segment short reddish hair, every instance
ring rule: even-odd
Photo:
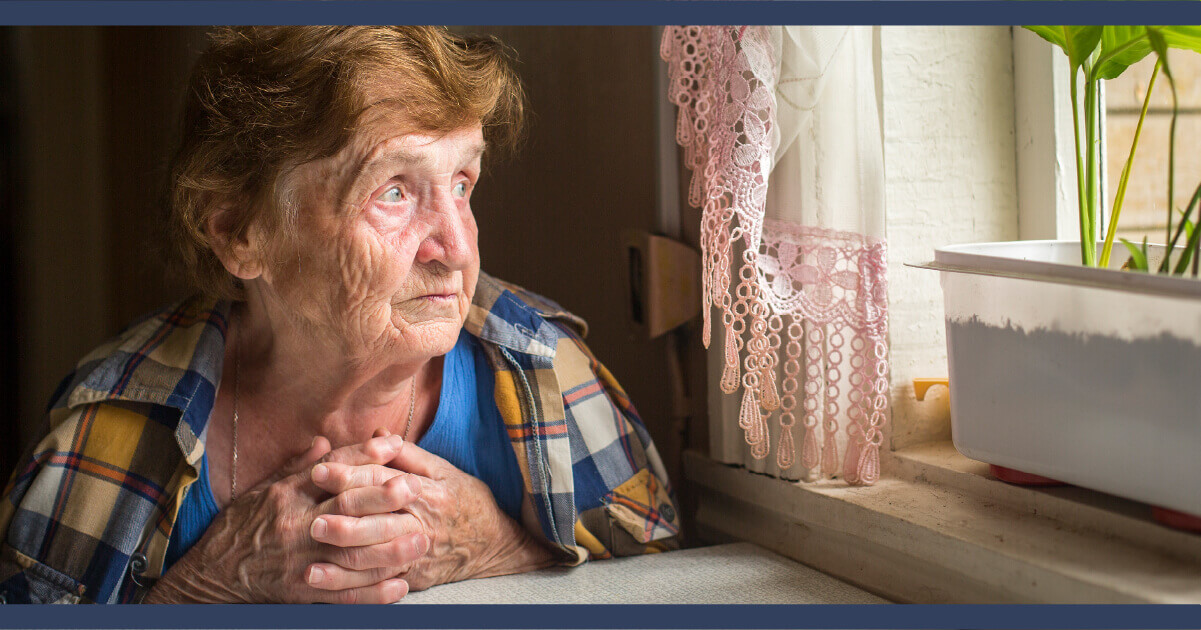
[[[290,26],[223,28],[212,33],[210,46],[192,70],[185,102],[180,144],[171,165],[169,227],[181,270],[196,290],[215,298],[242,299],[241,285],[216,258],[204,229],[217,204],[231,202],[241,211],[234,219],[234,236],[242,236],[255,223],[272,235],[290,224],[290,204],[284,203],[283,176],[300,164],[334,155],[348,144],[360,115],[369,105],[364,94],[372,87],[400,85],[394,102],[423,131],[449,131],[474,123],[482,124],[490,149],[514,150],[522,134],[525,94],[504,46],[493,38],[460,38],[441,28],[400,26]]]

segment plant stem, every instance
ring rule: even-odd
[[[1097,234],[1096,225],[1098,214],[1097,202],[1098,196],[1098,158],[1097,154],[1099,144],[1097,136],[1098,128],[1098,90],[1099,80],[1086,80],[1085,89],[1086,133],[1087,169],[1087,199],[1086,204],[1088,219],[1088,231],[1086,237],[1088,241],[1090,255],[1088,265],[1095,266],[1095,250]]]
[[[1077,184],[1078,190],[1078,204],[1080,223],[1082,259],[1082,264],[1086,266],[1094,266],[1090,248],[1088,246],[1089,221],[1085,188],[1084,163],[1085,157],[1082,153],[1082,148],[1080,135],[1079,108],[1077,92],[1078,80],[1078,69],[1074,69],[1070,81],[1070,96],[1072,107],[1074,140],[1076,152]]]
[[[1157,61],[1149,81],[1144,101],[1128,157],[1121,174],[1106,232],[1105,239],[1099,263],[1100,267],[1104,268],[1108,266],[1118,221],[1121,211],[1133,162],[1151,97],[1153,88],[1161,66],[1161,62]],[[1168,228],[1170,239],[1171,221],[1169,220]]]

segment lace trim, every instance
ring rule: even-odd
[[[724,365],[720,386],[724,393],[742,392],[739,421],[753,457],[763,460],[770,451],[769,417],[777,410],[780,430],[776,461],[781,469],[792,468],[797,450],[792,432],[799,413],[804,431],[801,452],[802,467],[857,484],[872,484],[879,476],[879,451],[887,418],[888,391],[886,251],[885,241],[853,233],[810,227],[765,218],[766,196],[775,138],[775,68],[768,26],[686,26],[665,28],[660,54],[669,65],[669,98],[680,108],[676,136],[691,172],[689,203],[702,209],[701,240],[703,260],[704,345],[711,343],[711,309],[718,308],[725,332]],[[845,409],[847,448],[840,471],[836,438]],[[737,285],[731,294],[732,254],[741,240]],[[778,368],[783,344],[782,380]]]

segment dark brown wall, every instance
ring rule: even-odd
[[[136,317],[187,294],[186,287],[168,277],[159,261],[164,260],[169,246],[161,237],[162,195],[168,161],[177,135],[176,126],[187,75],[192,63],[205,44],[203,27],[114,27],[103,29],[103,57],[106,74],[104,105],[106,161],[103,166],[109,206],[108,243],[111,294],[110,329],[118,330]]]

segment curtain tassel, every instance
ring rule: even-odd
[[[802,449],[802,457],[801,462],[803,467],[807,470],[813,470],[818,467],[820,462],[817,436],[814,426],[806,426],[803,438]]]
[[[878,480],[880,472],[879,459],[879,450],[877,445],[869,442],[864,449],[859,459],[858,468],[858,478],[856,483],[864,485],[869,485],[873,484]]]
[[[724,393],[731,394],[736,392],[739,386],[739,370],[738,351],[736,345],[734,333],[731,326],[725,326],[724,366],[721,380],[720,381],[720,388]]]
[[[827,475],[835,475],[838,471],[838,461],[835,431],[828,430],[824,432],[824,442],[821,455],[821,464],[822,472]]]
[[[760,372],[760,393],[763,409],[767,411],[774,411],[780,408],[781,403],[774,374],[769,362],[765,362],[765,366]]]
[[[757,438],[756,442],[751,448],[751,453],[753,458],[761,460],[767,457],[769,450],[769,431],[767,421],[767,414],[759,413],[759,421],[756,427],[755,434]]]
[[[847,451],[845,455],[843,475],[844,479],[848,484],[857,485],[862,483],[861,476],[861,454],[863,454],[863,439],[861,431],[858,431],[856,426],[852,426],[848,432]]]
[[[789,469],[793,466],[795,458],[795,447],[792,426],[782,424],[780,441],[777,456],[777,464],[780,469],[785,470]]]

